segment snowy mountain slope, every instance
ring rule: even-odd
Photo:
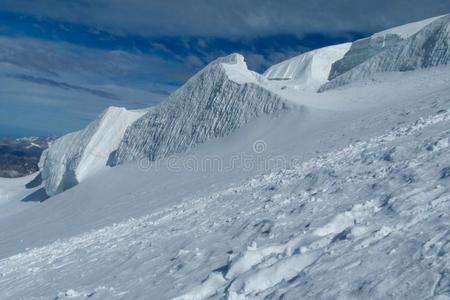
[[[13,217],[0,217],[0,247],[2,251],[14,246],[17,251],[0,259],[0,293],[2,299],[33,298],[82,299],[168,299],[180,296],[184,299],[284,298],[289,299],[371,298],[376,299],[441,299],[449,296],[449,217],[450,195],[448,187],[450,105],[448,77],[450,69],[448,67],[405,73],[388,74],[377,81],[317,95],[325,101],[342,101],[348,104],[360,100],[361,104],[347,105],[345,115],[313,110],[295,131],[291,122],[276,126],[294,112],[287,111],[285,117],[265,120],[266,126],[259,131],[261,124],[239,129],[235,135],[225,138],[227,143],[216,141],[198,148],[188,156],[200,159],[208,154],[224,155],[242,152],[241,144],[251,146],[256,139],[265,141],[268,151],[274,148],[290,157],[312,147],[297,163],[270,170],[253,168],[249,176],[234,176],[244,171],[235,169],[231,174],[171,169],[140,169],[130,164],[110,169],[43,203],[38,210],[30,208]],[[26,226],[18,226],[18,222],[26,220]]]
[[[27,188],[26,185],[36,177],[36,174],[32,174],[24,177],[12,179],[10,178],[0,178],[0,204],[1,216],[4,217],[14,215],[25,209],[29,208],[36,207],[36,205],[31,203],[28,205],[20,205],[20,201],[25,198],[32,193],[37,191],[41,187],[35,186]]]
[[[102,115],[83,130],[63,136],[52,143],[50,147],[43,152],[39,165],[47,194],[51,196],[72,187],[103,168],[105,168],[110,154],[117,149],[126,129],[135,121],[145,113],[145,110],[137,111],[127,111],[125,108],[109,107]]]
[[[343,58],[334,63],[330,72],[329,79],[333,79],[343,74],[381,52],[387,49],[398,46],[402,42],[415,34],[431,23],[443,17],[444,16],[440,16],[388,29],[384,31],[373,34],[371,37],[359,40],[353,42],[350,49]]]
[[[214,61],[192,78],[160,105],[149,109],[147,113],[139,112],[126,112],[111,108],[96,121],[80,132],[66,135],[60,139],[45,152],[40,163],[46,190],[49,195],[54,195],[74,186],[86,177],[107,165],[114,166],[126,162],[144,158],[154,160],[173,154],[187,151],[192,147],[213,138],[226,136],[248,122],[262,115],[275,113],[288,109],[289,105],[282,98],[263,87],[262,83],[266,78],[248,70],[243,57],[237,53]]]
[[[341,75],[336,77],[322,87],[321,91],[343,85],[353,81],[365,78],[379,72],[408,71],[420,68],[427,68],[441,65],[448,64],[450,60],[450,15],[446,15],[435,20],[407,39],[390,47],[387,47],[382,51],[346,72]]]
[[[273,114],[288,109],[289,104],[279,96],[271,92],[260,83],[265,79],[257,74],[248,70],[243,57],[238,54],[232,54],[211,63],[170,96],[165,102],[151,110],[128,129],[112,161],[113,165],[144,158],[154,160],[178,153],[184,152],[199,144],[211,139],[228,135],[241,126],[258,117],[267,114]]]
[[[329,74],[333,63],[343,58],[345,54],[350,50],[351,42],[339,45],[327,47],[311,51],[305,53],[277,64],[269,68],[263,75],[270,80],[288,80],[290,85],[295,84],[298,89],[305,90],[315,91],[322,85],[328,81]]]
[[[287,160],[298,158],[297,163],[282,165],[274,169],[251,167],[248,173],[238,166],[230,171],[209,172],[201,169],[155,167],[129,164],[105,170],[67,191],[12,216],[0,216],[0,290],[1,299],[33,298],[118,299],[167,299],[191,293],[215,298],[236,296],[277,298],[284,294],[285,299],[360,298],[386,299],[406,297],[413,300],[448,295],[446,287],[448,263],[448,187],[445,168],[450,164],[448,159],[449,91],[448,78],[450,71],[448,67],[415,72],[388,74],[377,81],[316,95],[326,102],[342,101],[348,111],[309,110],[310,115],[298,124],[299,116],[295,111],[286,111],[282,117],[264,120],[260,123],[249,123],[224,140],[216,140],[199,147],[180,160],[182,164],[192,158],[220,157],[224,162],[251,149],[255,141],[265,141],[268,157],[253,154],[254,161],[273,158],[280,154]]]

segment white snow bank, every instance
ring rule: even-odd
[[[172,299],[175,300],[199,300],[206,299],[210,297],[215,295],[220,288],[226,283],[226,280],[224,279],[222,274],[215,272],[208,276],[208,277],[201,285],[196,287],[190,292],[184,295]]]
[[[294,81],[299,89],[310,90],[316,91],[321,85],[327,82],[330,72],[333,63],[341,59],[349,50],[351,46],[351,42],[319,49],[305,53],[277,64],[269,68],[263,75],[267,78],[273,80],[287,80]]]
[[[318,253],[311,252],[311,253],[289,256],[280,260],[272,265],[254,271],[243,278],[232,283],[230,287],[230,298],[239,298],[236,296],[254,296],[258,293],[266,290],[275,286],[282,281],[288,281],[295,277],[307,267],[314,263],[319,256]]]

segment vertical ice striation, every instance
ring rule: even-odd
[[[288,107],[285,101],[277,95],[264,88],[262,84],[265,78],[248,70],[243,57],[238,54],[233,54],[214,61],[198,73],[160,105],[152,109],[128,128],[122,141],[112,160],[112,165],[143,158],[154,160],[166,157],[172,154],[186,151],[199,144],[213,138],[226,136],[238,128],[261,115],[275,113]]]
[[[110,107],[96,120],[80,131],[68,134],[55,141],[43,154],[40,161],[40,167],[46,190],[49,195],[54,195],[72,187],[108,165],[112,166],[141,158],[147,158],[154,160],[185,151],[212,138],[225,136],[260,115],[275,113],[288,107],[284,100],[263,87],[264,77],[248,70],[243,57],[238,54],[233,54],[214,61],[193,77],[159,106],[142,111],[128,111],[123,108]]]
[[[321,87],[320,91],[322,91],[347,84],[353,81],[361,80],[379,72],[391,72],[400,71],[400,72],[432,67],[443,65],[450,63],[450,14],[435,20],[427,25],[415,34],[393,46],[385,49],[376,55],[366,60],[362,63],[354,67],[350,70],[336,77],[332,80]]]
[[[388,29],[374,34],[370,37],[353,42],[350,49],[343,58],[335,62],[332,67],[330,72],[329,79],[331,80],[343,74],[374,56],[387,49],[389,49],[399,45],[403,41],[417,33],[429,24],[442,17],[440,16]]]
[[[105,167],[111,152],[116,150],[124,134],[127,127],[145,113],[145,111],[127,111],[126,109],[117,107],[108,107],[99,118],[91,123],[84,129],[80,131],[68,134],[56,140],[42,155],[39,164],[46,191],[48,195],[54,195],[72,187],[91,175]]]

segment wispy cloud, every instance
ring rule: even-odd
[[[205,0],[180,1],[176,0],[155,1],[139,0],[78,0],[72,1],[38,0],[33,1],[21,0],[3,0],[0,5],[0,9],[46,17],[87,25],[117,34],[135,34],[147,36],[169,35],[231,37],[280,34],[290,34],[301,35],[318,32],[373,31],[411,21],[450,12],[450,2],[443,0],[364,0],[340,0],[336,1],[322,0],[285,0],[281,1],[265,0],[231,0],[227,1]]]
[[[46,0],[1,0],[0,5],[0,92],[0,126],[8,131],[59,134],[81,128],[107,106],[112,105],[139,108],[156,104],[216,57],[235,52],[243,53],[251,70],[262,72],[271,65],[311,49],[354,40],[388,27],[450,12],[450,2],[445,0],[365,0],[303,0],[299,1],[289,0],[277,1],[267,0],[227,1],[205,0],[182,1],[174,0],[157,1],[137,0],[76,0],[68,1]]]

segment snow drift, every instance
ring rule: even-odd
[[[341,44],[310,51],[277,64],[269,68],[263,75],[270,80],[289,80],[291,84],[295,84],[299,89],[306,90],[315,91],[323,84],[327,82],[331,69],[333,63],[343,58],[346,53],[350,50],[351,43],[344,43],[346,44]]]

